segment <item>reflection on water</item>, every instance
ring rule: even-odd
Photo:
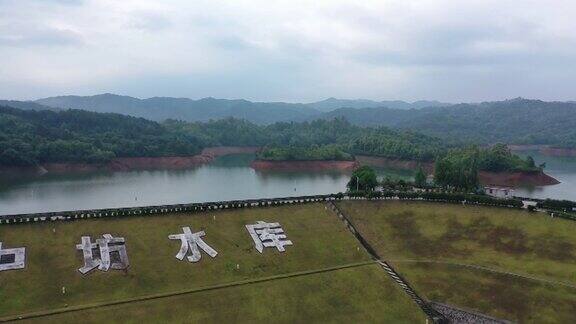
[[[343,191],[349,178],[349,173],[330,172],[257,172],[248,166],[255,156],[243,154],[218,158],[211,164],[185,170],[165,170],[118,172],[100,172],[84,174],[47,174],[42,176],[26,175],[0,178],[0,214],[7,214],[102,208],[185,203],[211,201],[333,193]]]
[[[118,172],[101,172],[78,174],[60,174],[4,176],[0,177],[0,214],[8,214],[117,207],[171,204],[210,201],[303,195],[324,194],[344,191],[350,174],[339,172],[284,172],[274,171],[258,172],[248,166],[255,156],[243,154],[218,158],[213,163],[192,169]],[[538,163],[547,162],[546,172],[560,181],[560,185],[517,189],[515,194],[519,196],[576,200],[576,158],[558,158],[545,156],[535,153],[523,153],[532,155]],[[413,172],[385,169],[376,169],[379,179],[386,177],[409,180],[413,177]]]
[[[524,156],[531,155],[537,164],[545,162],[546,164],[545,173],[546,173],[560,181],[560,184],[549,186],[516,188],[515,195],[524,197],[545,198],[561,199],[576,200],[576,158],[572,157],[554,157],[543,155],[537,152],[522,152],[517,154]]]

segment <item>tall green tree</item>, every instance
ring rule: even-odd
[[[426,175],[422,167],[420,166],[418,169],[418,170],[415,175],[415,185],[418,187],[422,187],[426,186]]]
[[[473,190],[477,188],[479,184],[478,173],[478,159],[479,153],[478,148],[473,147],[463,150],[451,150],[446,156],[437,159],[435,166],[435,182],[441,186],[454,188],[458,190]]]
[[[348,190],[353,191],[357,190],[368,191],[373,191],[376,187],[378,185],[377,178],[375,171],[371,168],[367,166],[362,166],[354,171],[347,185]]]

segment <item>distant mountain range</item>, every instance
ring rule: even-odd
[[[0,100],[0,106],[7,106],[20,109],[27,110],[59,110],[59,108],[56,108],[47,106],[31,101],[26,101],[4,100]]]
[[[220,119],[228,117],[241,118],[260,124],[266,124],[281,121],[307,120],[339,108],[350,108],[357,109],[362,108],[385,107],[396,109],[418,109],[426,107],[435,107],[449,105],[435,101],[418,101],[411,103],[400,101],[374,101],[360,99],[356,100],[329,98],[325,100],[308,104],[298,103],[270,102],[253,102],[241,99],[235,100],[208,98],[194,100],[186,98],[156,97],[145,99],[109,94],[102,94],[91,96],[62,96],[40,99],[33,102],[21,102],[20,108],[26,109],[25,104],[30,103],[31,109],[39,109],[31,104],[37,104],[56,109],[66,109],[70,108],[101,112],[114,112],[159,121],[167,119],[177,119],[189,121],[207,121],[211,119]]]
[[[410,109],[419,109],[429,107],[448,106],[452,104],[435,101],[428,101],[422,100],[411,103],[403,101],[393,100],[395,101],[376,101],[361,99],[349,100],[351,99],[337,99],[332,97],[321,101],[307,104],[308,106],[323,112],[327,112],[342,108],[351,108],[355,109],[366,108],[382,108],[401,109],[405,110]]]
[[[258,124],[266,124],[278,121],[288,121],[296,118],[307,117],[318,114],[320,112],[310,108],[303,104],[279,103],[266,103],[252,102],[245,100],[232,100],[209,98],[194,100],[186,98],[156,97],[145,99],[109,94],[103,94],[92,96],[65,96],[53,97],[36,100],[35,103],[50,107],[82,109],[97,112],[111,112],[134,116],[159,121],[170,119],[176,119],[188,121],[205,121],[230,117],[245,119]]]
[[[354,100],[330,98],[322,101],[311,103],[253,102],[245,100],[232,100],[209,98],[195,100],[184,98],[156,97],[147,99],[141,99],[111,94],[102,94],[93,96],[63,96],[46,98],[33,101],[0,101],[0,105],[4,105],[24,109],[65,109],[72,108],[100,112],[112,112],[159,121],[174,119],[189,121],[206,121],[232,117],[260,124],[268,124],[276,122],[307,121],[322,119],[344,118],[354,124],[362,126],[385,126],[400,129],[414,130],[425,134],[456,141],[474,142],[484,144],[497,142],[535,144],[549,144],[576,148],[576,102],[549,102],[519,98],[510,100],[478,103],[448,104],[435,101],[419,101],[411,103],[400,101],[388,101]]]
[[[517,98],[510,100],[472,104],[460,104],[443,107],[434,107],[418,110],[404,110],[384,108],[370,108],[356,109],[342,108],[320,115],[322,119],[344,118],[354,124],[364,126],[385,126],[400,129],[414,130],[429,135],[452,140],[485,144],[499,142],[525,144],[550,144],[571,147],[576,147],[576,102],[547,102],[539,100]]]

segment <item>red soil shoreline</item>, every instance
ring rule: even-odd
[[[552,185],[560,183],[558,180],[548,175],[541,171],[537,172],[499,172],[479,171],[479,180],[482,185],[487,185],[511,187],[522,186],[543,186]],[[395,159],[382,157],[368,156],[355,156],[361,165],[367,165],[375,167],[387,167],[408,170],[414,170],[420,166],[429,174],[433,174],[434,166],[433,162],[421,162],[410,160]]]
[[[362,165],[366,165],[374,167],[388,168],[392,168],[404,170],[417,170],[420,166],[429,174],[433,174],[434,167],[434,163],[430,162],[425,162],[413,160],[408,160],[402,159],[373,156],[361,155],[357,155],[356,160]]]
[[[231,154],[254,153],[259,151],[260,147],[211,147],[203,150],[200,155],[179,157],[148,157],[116,158],[107,163],[101,164],[71,163],[50,163],[35,167],[18,167],[0,166],[0,172],[9,173],[25,172],[44,173],[48,172],[57,173],[103,171],[119,171],[165,169],[184,169],[196,167],[211,162],[217,157]],[[261,171],[271,170],[278,171],[319,171],[328,170],[351,171],[362,165],[409,170],[415,170],[421,165],[428,174],[433,174],[434,164],[431,162],[423,162],[372,156],[357,155],[355,161],[273,161],[255,160],[250,166],[256,170]],[[479,175],[480,182],[485,185],[507,186],[512,187],[521,185],[540,186],[557,184],[560,182],[543,172],[506,172],[498,173],[481,171]]]
[[[0,172],[12,173],[17,172],[54,173],[106,171],[121,171],[142,170],[165,169],[185,169],[199,166],[211,162],[217,157],[230,154],[255,153],[261,148],[258,147],[213,147],[205,148],[199,155],[191,156],[169,157],[134,157],[114,158],[110,162],[98,164],[82,163],[47,163],[37,167],[18,167],[0,166]]]
[[[351,171],[357,168],[360,164],[356,161],[337,161],[333,160],[319,161],[313,161],[309,160],[305,161],[278,161],[260,160],[256,160],[251,163],[251,167],[259,171],[315,171],[332,170],[347,171]]]
[[[479,171],[479,179],[481,184],[488,185],[511,187],[524,186],[541,186],[554,185],[560,183],[558,180],[548,175],[541,171],[533,172],[502,172],[498,173],[485,171]]]

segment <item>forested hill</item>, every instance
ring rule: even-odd
[[[100,112],[115,112],[161,122],[168,119],[203,122],[229,118],[243,119],[259,125],[269,125],[278,122],[300,122],[320,119],[329,120],[336,118],[344,118],[354,125],[376,127],[384,126],[389,128],[414,131],[443,139],[453,144],[492,144],[500,142],[510,144],[545,144],[557,147],[576,148],[576,102],[548,102],[537,100],[518,99],[474,104],[460,104],[445,106],[438,102],[430,101],[422,101],[411,103],[396,101],[346,100],[332,98],[309,104],[275,103],[258,103],[245,100],[228,100],[209,98],[194,100],[183,98],[161,98],[139,99],[133,97],[106,94],[94,96],[67,96],[42,99],[35,102],[0,101],[0,105],[10,106],[25,109],[79,109]],[[320,112],[340,106],[351,106],[327,112]],[[387,105],[401,109],[377,107],[379,105]]]
[[[409,102],[398,100],[391,100],[377,101],[362,99],[354,99],[356,100],[345,99],[329,98],[324,100],[307,104],[308,106],[323,112],[327,112],[342,108],[356,109],[369,108],[379,108],[384,107],[392,109],[399,109],[403,110],[414,109],[418,109],[430,107],[449,106],[450,104],[437,101],[420,100],[411,103]]]
[[[46,106],[30,101],[26,101],[6,100],[0,100],[0,106],[4,106],[16,108],[26,110],[52,110],[56,111],[61,109],[56,107],[52,107]]]
[[[69,108],[100,112],[115,112],[161,122],[168,119],[205,122],[212,120],[229,118],[244,119],[259,125],[268,125],[277,122],[300,122],[321,119],[330,120],[336,118],[344,118],[354,125],[376,127],[383,126],[397,129],[412,130],[457,143],[493,144],[499,142],[510,144],[546,144],[559,147],[576,148],[576,102],[547,102],[539,100],[518,99],[474,104],[461,104],[449,105],[434,101],[419,101],[411,103],[396,101],[349,100],[332,98],[312,103],[253,102],[245,100],[231,100],[208,98],[197,100],[182,98],[159,97],[144,99],[107,94],[92,96],[64,96],[41,99],[34,102],[3,102],[6,105],[24,109]]]
[[[343,119],[327,121],[323,120],[300,123],[276,123],[264,126],[237,119],[226,119],[207,122],[188,122],[169,120],[163,123],[111,113],[98,113],[79,110],[46,111],[22,110],[9,107],[0,107],[0,165],[35,165],[47,162],[105,162],[115,157],[186,156],[198,154],[202,148],[210,146],[260,146],[285,148],[284,152],[304,152],[304,156],[328,158],[341,151],[347,153],[339,156],[348,158],[350,153],[369,154],[390,157],[431,161],[436,156],[446,151],[447,146],[439,139],[411,132],[399,132],[384,128],[364,128],[353,125]]]
[[[395,158],[431,161],[439,154],[443,154],[450,146],[440,139],[409,131],[397,131],[381,127],[375,128],[355,126],[344,119],[320,120],[299,123],[293,122],[280,122],[265,126],[234,119],[226,119],[204,123],[189,123],[170,120],[163,124],[173,131],[202,138],[207,146],[229,145],[236,146],[265,146],[275,148],[292,148],[288,152],[301,151],[302,148],[319,152],[327,152],[319,147],[330,145],[335,145],[341,150],[347,153],[372,155]],[[291,159],[300,159],[290,153]],[[333,147],[327,149],[332,151]]]
[[[234,118],[245,119],[258,124],[268,124],[281,121],[302,121],[312,119],[326,112],[345,107],[350,108],[386,107],[397,109],[418,109],[427,107],[444,106],[449,104],[432,101],[418,101],[411,103],[397,100],[385,101],[376,101],[361,99],[354,100],[330,98],[321,101],[310,103],[256,102],[241,99],[237,100],[206,98],[195,100],[184,98],[158,97],[145,99],[109,94],[102,94],[91,96],[64,96],[52,97],[36,100],[35,103],[55,108],[74,109],[79,109],[98,112],[113,112],[160,121],[168,119],[176,119],[188,121],[207,121],[213,119]]]
[[[450,163],[471,160],[478,161],[480,169],[499,171],[508,170],[531,170],[536,168],[533,160],[522,160],[515,156],[503,145],[497,145],[489,149],[455,149],[441,139],[409,131],[398,131],[381,127],[377,128],[356,126],[344,119],[320,120],[299,123],[291,122],[280,122],[268,125],[260,125],[232,118],[206,122],[189,122],[170,120],[160,123],[139,118],[110,113],[98,113],[79,110],[47,111],[24,110],[0,106],[0,165],[25,166],[42,164],[48,162],[68,162],[105,163],[116,157],[189,156],[199,154],[202,148],[212,146],[262,146],[261,158],[272,160],[348,160],[353,158],[353,154],[359,154],[424,161],[432,161],[451,153]]]
[[[382,108],[348,109],[340,109],[329,113],[323,114],[322,118],[331,119],[337,117],[345,118],[358,125],[367,126],[386,126],[395,128],[416,130],[425,134],[446,139],[470,143],[489,144],[500,142],[511,144],[547,144],[563,147],[576,148],[576,102],[546,102],[538,100],[519,99],[477,104],[461,104],[444,107],[435,107],[419,110],[402,110]]]
[[[201,149],[201,143],[197,138],[183,134],[176,134],[158,123],[139,118],[107,113],[97,113],[79,110],[71,110],[55,112],[46,110],[39,111],[14,109],[10,107],[0,106],[0,164],[26,166],[46,162],[105,162],[115,157],[190,155],[197,154]]]
[[[157,97],[145,99],[109,94],[103,94],[92,96],[65,96],[53,97],[37,100],[36,103],[52,107],[79,109],[98,112],[111,112],[140,117],[156,121],[162,121],[168,119],[176,119],[190,121],[208,121],[212,119],[220,119],[232,117],[241,119],[245,119],[258,124],[267,124],[279,121],[287,121],[319,114],[319,112],[303,104],[295,104],[278,102],[264,103],[247,101],[242,99],[234,100],[207,98],[196,100],[185,98]]]
[[[517,99],[505,101],[475,105],[463,104],[421,113],[408,120],[399,123],[398,127],[402,128],[417,129],[428,134],[450,138],[459,138],[466,141],[474,141],[482,143],[490,143],[501,142],[519,144],[548,144],[561,146],[576,147],[576,104],[567,102],[545,102],[538,100]]]

